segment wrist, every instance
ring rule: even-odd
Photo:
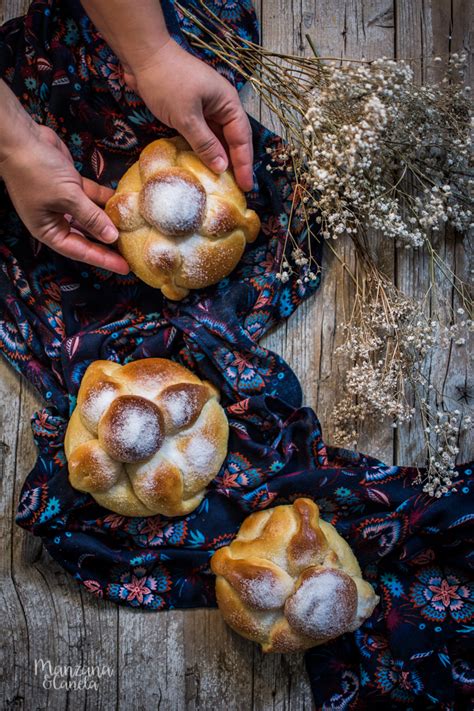
[[[0,105],[2,109],[0,112],[0,175],[3,174],[5,164],[17,153],[22,150],[25,144],[30,144],[32,140],[38,140],[39,128],[23,108],[17,98],[6,84],[0,78]]]
[[[153,48],[153,52],[148,52],[134,58],[130,61],[122,62],[123,74],[125,83],[135,91],[139,93],[140,84],[148,75],[151,70],[154,74],[163,66],[167,59],[179,46],[172,38],[169,34]]]
[[[105,40],[114,51],[122,66],[125,81],[135,89],[136,77],[143,71],[152,64],[154,55],[170,40],[170,36],[159,0],[142,0],[138,3],[131,3],[127,0],[81,0],[84,9]]]
[[[16,124],[13,131],[4,133],[0,142],[0,177],[4,179],[10,166],[22,160],[22,156],[27,155],[31,155],[33,146],[37,145],[40,140],[40,127],[30,117],[25,114]]]

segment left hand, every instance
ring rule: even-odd
[[[121,255],[108,247],[118,239],[118,230],[104,211],[100,208],[113,193],[113,191],[81,176],[74,167],[73,160],[66,146],[50,128],[34,124],[29,118],[24,131],[18,130],[17,143],[0,162],[0,174],[4,181],[11,200],[19,216],[33,237],[66,257],[100,267],[121,274],[127,274],[129,270],[128,264]],[[90,235],[98,241],[91,242]]]

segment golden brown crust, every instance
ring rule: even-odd
[[[181,365],[165,359],[151,358],[132,362],[123,366],[105,361],[96,361],[86,370],[78,393],[77,406],[70,419],[66,433],[65,448],[71,485],[80,490],[91,493],[99,504],[122,515],[145,516],[160,514],[171,516],[183,515],[193,510],[203,498],[206,486],[219,470],[227,453],[228,423],[214,387],[200,379]]]
[[[148,233],[146,241],[143,250],[143,254],[150,270],[153,274],[153,278],[158,282],[164,282],[171,281],[175,272],[180,266],[182,261],[182,257],[176,245],[164,240],[156,242],[152,233]]]
[[[289,594],[293,591],[293,582],[291,577],[277,565],[265,559],[256,557],[245,559],[234,559],[229,553],[228,547],[216,552],[213,561],[213,569],[215,573],[224,576],[238,594],[241,600],[246,606],[256,610],[268,610],[281,608]]]
[[[158,140],[151,143],[142,150],[139,159],[135,165],[138,169],[140,180],[140,187],[149,177],[153,176],[156,172],[176,163],[176,159],[178,152],[178,147],[176,141],[166,140]],[[122,187],[119,182],[119,187]]]
[[[239,228],[242,221],[242,213],[236,205],[216,196],[212,196],[207,202],[207,207],[206,216],[201,229],[201,234],[206,237],[217,239],[221,238],[223,234],[227,234]]]
[[[219,608],[225,620],[230,627],[243,636],[249,639],[263,643],[267,636],[267,623],[261,619],[261,614],[255,611],[251,611],[245,607],[237,593],[224,577],[219,577],[216,582],[216,596]]]
[[[139,192],[128,192],[126,193],[117,193],[108,201],[107,210],[110,217],[119,230],[126,232],[132,232],[143,226],[145,222],[139,211]]]
[[[159,402],[164,419],[166,431],[168,433],[175,432],[180,429],[188,427],[195,423],[206,402],[213,396],[213,392],[206,384],[186,383],[175,383],[163,389],[160,395]]]
[[[137,161],[129,168],[119,181],[118,186],[117,193],[122,193],[127,192],[138,193],[141,187],[142,180],[141,180],[139,163]]]
[[[319,525],[319,508],[314,506],[314,502],[306,499],[299,499],[294,502],[293,506],[298,515],[298,529],[289,542],[288,547],[288,564],[292,574],[299,573],[300,570],[304,570],[313,561],[318,559],[322,560],[327,551],[328,545],[324,534]]]
[[[183,482],[180,469],[171,462],[161,459],[152,467],[138,467],[130,470],[134,481],[133,489],[137,497],[146,506],[151,509],[162,509],[163,507],[175,507],[179,506],[183,497]]]
[[[262,646],[262,651],[266,652],[281,653],[290,653],[303,651],[307,649],[322,643],[322,640],[316,640],[301,633],[293,629],[285,617],[279,617],[272,627],[267,641]]]
[[[121,470],[121,464],[110,457],[101,446],[99,440],[89,440],[75,448],[69,460],[69,468],[71,484],[82,491],[99,492],[107,491],[110,487],[114,485],[118,478]]]
[[[311,499],[297,499],[292,506],[280,506],[253,514],[244,521],[237,536],[231,544],[218,550],[211,559],[211,569],[217,576],[216,589],[219,608],[230,626],[240,634],[261,644],[264,652],[290,652],[304,650],[358,628],[372,612],[378,600],[371,586],[363,579],[356,559],[349,546],[331,525],[319,519],[319,509]]]
[[[254,241],[260,229],[260,220],[254,211],[247,209],[245,197],[229,170],[221,175],[216,175],[204,165],[181,137],[156,140],[143,150],[137,163],[131,166],[120,181],[116,192],[106,205],[106,211],[119,230],[118,248],[138,276],[152,287],[159,288],[167,298],[179,300],[185,297],[191,289],[203,288],[219,281],[232,271],[242,256],[246,243]]]

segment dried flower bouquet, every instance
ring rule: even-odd
[[[423,482],[426,493],[439,497],[455,485],[455,466],[460,429],[471,426],[468,397],[462,412],[438,392],[434,398],[426,371],[426,362],[435,349],[465,346],[473,329],[472,302],[467,285],[456,276],[436,250],[436,235],[446,223],[468,240],[473,221],[472,112],[469,87],[462,86],[467,60],[466,54],[453,54],[445,64],[444,78],[435,85],[419,86],[408,63],[384,58],[371,61],[319,58],[309,36],[313,57],[304,57],[278,54],[236,36],[201,2],[202,9],[179,8],[200,33],[188,32],[191,43],[211,51],[241,72],[281,122],[287,146],[272,155],[271,169],[290,171],[296,186],[293,209],[301,211],[308,227],[308,249],[302,252],[293,238],[290,224],[277,276],[284,283],[294,274],[303,281],[314,279],[319,267],[311,255],[311,243],[320,238],[311,231],[311,224],[316,223],[330,250],[341,260],[355,286],[355,301],[345,326],[346,340],[339,350],[345,352],[352,364],[346,375],[346,393],[333,412],[336,443],[356,448],[361,429],[370,417],[391,422],[393,428],[418,416],[423,422],[427,467]],[[402,293],[377,265],[367,230],[376,230],[380,240],[430,256],[431,278],[421,303]],[[448,284],[454,289],[457,303],[451,305],[451,325],[444,328],[431,312]],[[350,237],[356,254],[356,268],[351,270],[339,254],[333,240]]]

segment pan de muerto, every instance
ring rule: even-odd
[[[137,276],[152,287],[159,288],[168,299],[179,300],[184,298],[191,289],[198,289],[217,283],[231,272],[240,260],[247,242],[255,241],[260,228],[260,220],[254,211],[247,209],[246,199],[229,169],[219,176],[207,168],[182,137],[160,139],[148,145],[120,181],[116,192],[106,205],[106,211],[119,230],[118,248]]]
[[[237,536],[231,544],[218,550],[211,559],[211,567],[217,577],[216,586],[218,606],[226,621],[237,633],[260,643],[264,652],[292,652],[306,649],[326,642],[344,633],[356,630],[371,614],[379,600],[370,584],[363,580],[359,565],[349,546],[332,525],[320,519],[318,506],[310,499],[300,498],[291,505],[280,506],[252,514],[242,524]]]
[[[71,485],[78,490],[90,493],[99,504],[119,514],[127,516],[150,516],[156,514],[171,516],[184,515],[196,508],[204,497],[207,484],[216,476],[226,456],[228,436],[228,421],[218,401],[219,394],[209,383],[202,381],[183,366],[167,359],[149,358],[122,365],[108,361],[96,361],[88,367],[81,382],[76,405],[69,422],[65,439],[65,448]]]

